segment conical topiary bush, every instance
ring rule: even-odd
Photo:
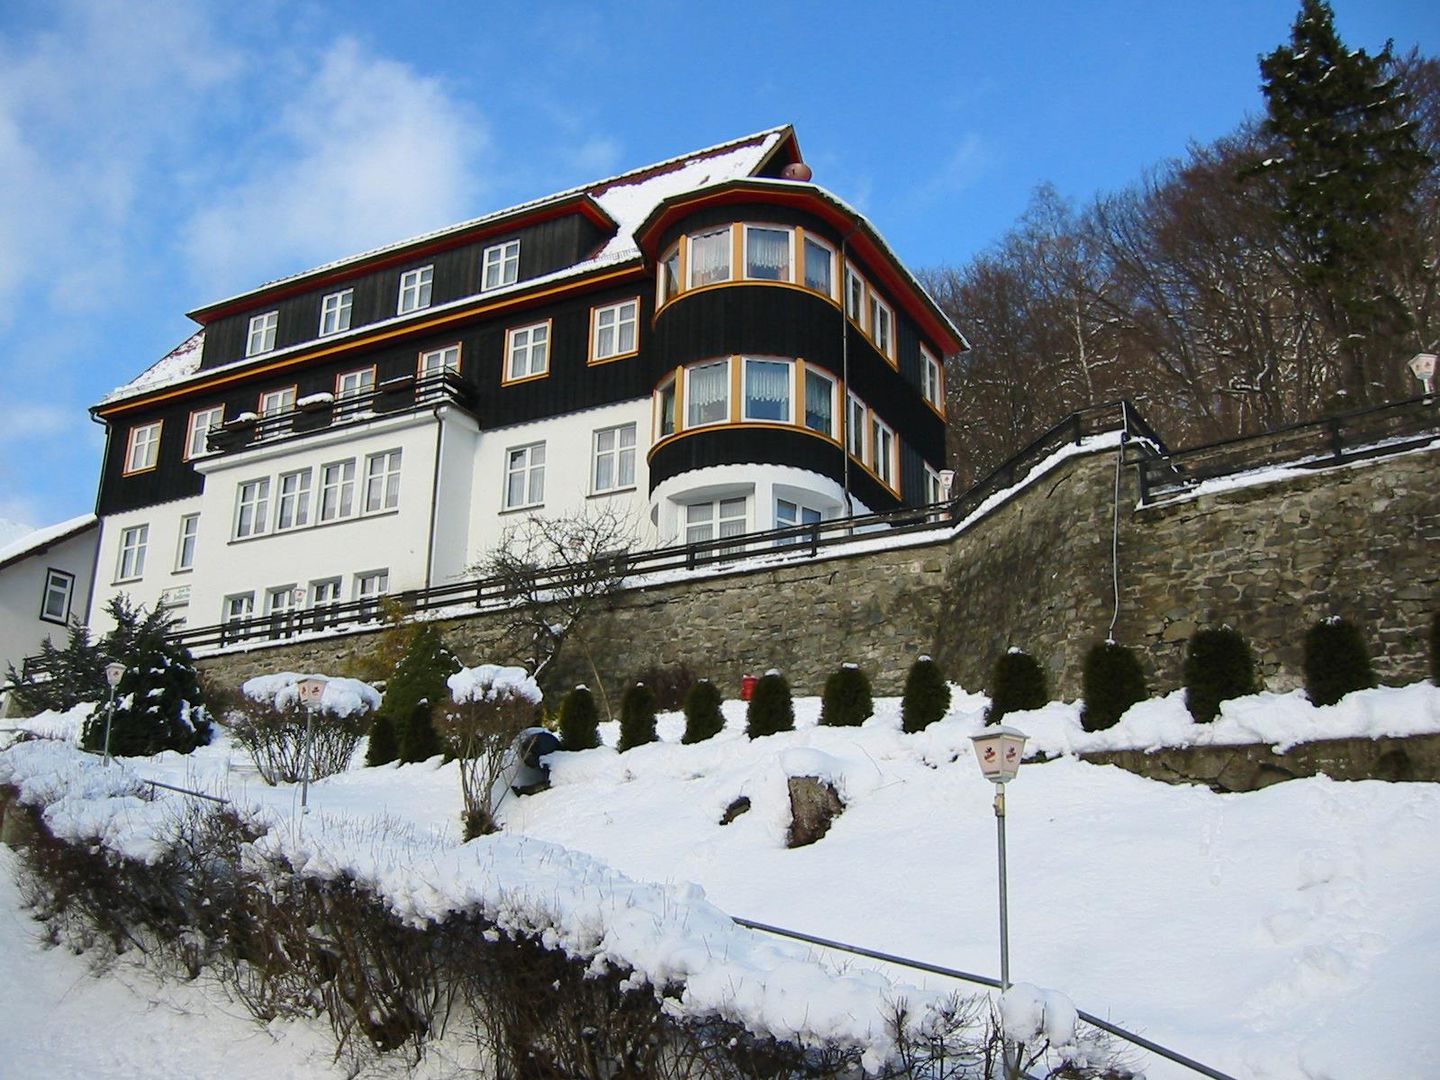
[[[620,720],[620,732],[618,748],[621,752],[656,741],[656,699],[652,690],[644,683],[636,682],[629,687],[622,698]]]
[[[718,687],[707,679],[700,679],[693,684],[686,696],[684,704],[685,728],[682,743],[693,744],[713,737],[723,730],[725,722],[721,708],[723,696]]]
[[[1187,709],[1196,722],[1207,723],[1213,721],[1218,714],[1223,701],[1255,693],[1259,688],[1252,655],[1248,644],[1239,632],[1228,626],[1196,629],[1189,640],[1184,665],[1185,700]]]
[[[1049,700],[1044,672],[1037,660],[1022,649],[1012,647],[997,660],[992,681],[991,702],[986,714],[986,725],[998,725],[1007,713],[1043,707]]]
[[[858,726],[873,714],[873,698],[869,681],[863,671],[855,664],[845,663],[828,677],[823,689],[821,710],[819,722],[822,726]]]
[[[1098,731],[1114,726],[1128,709],[1149,696],[1143,669],[1134,651],[1111,641],[1094,644],[1087,654],[1083,670],[1083,703],[1080,715],[1082,727],[1088,731]]]
[[[792,696],[788,682],[779,671],[772,669],[757,681],[747,711],[746,735],[752,739],[794,729],[794,716]]]
[[[927,655],[922,655],[912,664],[907,676],[901,703],[902,729],[908,733],[915,733],[944,717],[951,700],[951,690],[938,665]]]
[[[598,748],[601,744],[598,729],[598,713],[593,694],[586,685],[576,685],[562,701],[559,718],[559,734],[564,750],[573,751]]]
[[[1315,623],[1306,633],[1303,645],[1303,670],[1305,690],[1311,702],[1317,706],[1333,705],[1351,691],[1373,687],[1377,683],[1362,633],[1355,624],[1336,615]]]

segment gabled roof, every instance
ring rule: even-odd
[[[94,514],[87,514],[29,532],[19,539],[0,549],[0,569],[34,555],[41,554],[50,548],[98,526],[98,520]]]

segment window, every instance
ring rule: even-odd
[[[594,434],[594,459],[592,473],[592,490],[596,493],[633,487],[635,482],[636,427],[634,423],[597,430]]]
[[[943,370],[941,364],[923,345],[920,349],[921,363],[921,387],[924,398],[937,409],[941,409],[943,402]]]
[[[197,410],[190,414],[187,430],[185,456],[186,460],[202,457],[209,453],[207,440],[209,431],[222,423],[224,414],[224,405]]]
[[[268,477],[241,483],[238,488],[234,536],[239,539],[262,534],[265,530],[269,510],[270,480]]]
[[[313,623],[317,628],[325,626],[335,621],[334,609],[340,603],[341,578],[333,578],[310,582],[310,607],[313,612]]]
[[[694,427],[729,421],[730,366],[729,359],[696,365],[686,370],[685,398],[687,410],[686,427]]]
[[[830,437],[834,437],[834,414],[835,384],[834,380],[814,369],[809,368],[805,369],[805,408],[804,425],[809,429]]]
[[[264,614],[270,618],[270,635],[288,636],[291,631],[287,626],[290,621],[288,616],[299,607],[300,601],[296,594],[302,591],[291,585],[270,588],[266,590]]]
[[[746,358],[744,362],[744,419],[754,421],[768,421],[787,423],[791,421],[792,366],[788,361],[765,360]]]
[[[657,430],[657,438],[662,438],[674,434],[676,427],[676,379],[672,376],[658,389],[658,399],[656,412]]]
[[[151,423],[130,428],[124,470],[126,474],[145,471],[155,468],[158,460],[162,421]]]
[[[63,624],[68,623],[75,577],[70,573],[51,569],[47,570],[40,616],[42,620]]]
[[[833,279],[834,251],[827,245],[807,235],[804,244],[805,268],[805,286],[827,296],[833,296]]]
[[[368,456],[366,460],[366,479],[364,499],[364,512],[369,513],[398,508],[400,485],[401,451],[397,449]]]
[[[864,323],[864,300],[865,288],[864,281],[853,268],[847,265],[846,270],[846,314],[863,327]]]
[[[822,521],[823,515],[820,511],[789,500],[777,499],[775,511],[775,528],[788,528],[803,525],[815,525]],[[777,538],[776,545],[781,546],[800,543],[806,539],[801,535]]]
[[[433,265],[405,271],[400,278],[397,314],[403,314],[430,306],[433,280]]]
[[[359,400],[372,396],[375,389],[376,369],[373,366],[337,375],[335,416],[340,419],[371,415],[369,403]]]
[[[321,491],[318,517],[321,522],[331,521],[350,516],[353,510],[355,478],[355,460],[325,464],[321,471]]]
[[[877,348],[888,357],[893,357],[893,314],[888,305],[872,292],[869,307],[870,320],[869,322],[872,338]]]
[[[137,579],[143,576],[146,551],[148,540],[148,523],[122,529],[116,576],[117,582]]]
[[[507,357],[505,381],[515,381],[545,375],[548,371],[548,353],[550,326],[548,322],[512,329],[507,332]]]
[[[291,429],[296,399],[296,387],[291,387],[261,394],[259,400],[259,414],[261,419],[260,438],[266,438],[282,435]]]
[[[506,509],[541,505],[544,499],[545,459],[545,444],[542,442],[507,450],[505,504]]]
[[[592,309],[591,362],[597,362],[633,353],[637,350],[638,300],[630,300],[622,303]]]
[[[354,584],[354,599],[361,604],[361,621],[368,621],[378,617],[379,607],[379,599],[388,591],[388,571],[380,570],[355,575]]]
[[[690,544],[742,535],[746,530],[746,498],[742,496],[686,505],[685,511],[685,543]]]
[[[661,260],[658,271],[658,305],[662,305],[677,295],[680,290],[680,253],[678,244]]]
[[[350,329],[354,289],[347,289],[342,291],[324,296],[322,301],[319,331],[320,336],[326,336]]]
[[[846,444],[849,455],[863,462],[867,461],[867,437],[868,429],[866,408],[860,400],[852,395],[847,395]]]
[[[269,352],[274,349],[278,322],[278,311],[270,311],[253,317],[249,320],[245,355],[249,357]]]
[[[308,468],[280,475],[278,487],[276,531],[306,526],[309,522],[312,481],[312,470]]]
[[[228,625],[242,621],[251,617],[254,611],[254,592],[240,594],[233,594],[225,597],[223,602],[222,613],[223,622]]]
[[[460,346],[457,344],[421,353],[419,358],[418,375],[423,379],[438,376],[445,373],[454,373],[459,371],[460,363]]]
[[[792,234],[789,229],[759,226],[744,226],[745,257],[745,276],[751,279],[785,281],[791,281],[791,254]]]
[[[731,231],[728,225],[720,229],[694,236],[689,238],[689,287],[693,288],[730,280]]]
[[[889,487],[895,488],[895,466],[894,462],[896,446],[894,432],[882,421],[872,414],[871,420],[872,426],[873,453],[872,466],[878,477]]]
[[[514,240],[486,248],[483,253],[482,262],[482,292],[515,283],[518,277],[518,265],[520,246],[520,240]]]
[[[189,570],[193,568],[196,542],[198,531],[199,513],[182,516],[180,520],[177,546],[176,565],[176,571]]]
[[[947,495],[942,479],[937,471],[926,465],[924,469],[925,481],[925,499],[927,504],[934,504],[944,501]]]

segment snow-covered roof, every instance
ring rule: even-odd
[[[575,277],[639,258],[634,232],[661,202],[680,193],[754,175],[792,134],[788,125],[770,129],[472,219],[468,221],[309,269],[205,306],[202,311],[234,303],[307,278],[366,263],[396,251],[423,246],[486,224],[587,194],[616,223],[616,233],[592,257],[542,277],[526,279],[504,289],[486,291],[490,300],[533,289],[538,285]],[[203,328],[135,379],[110,391],[100,402],[105,405],[178,384],[198,375],[204,335]],[[432,318],[449,307],[462,306],[475,298],[466,296],[448,305],[437,305],[387,321],[356,327],[351,334],[369,333],[392,322],[401,322],[421,316]],[[267,362],[310,347],[313,343],[308,341],[264,355]],[[243,358],[231,364],[205,369],[205,375],[251,363],[253,358]],[[335,335],[328,340],[342,340],[345,335]]]
[[[96,525],[97,519],[94,514],[85,514],[29,532],[0,549],[0,568],[64,540]]]

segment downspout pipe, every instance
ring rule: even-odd
[[[849,360],[848,271],[847,251],[849,239],[860,229],[858,220],[841,239],[838,273],[840,277],[841,295],[840,299],[842,360],[842,379],[841,420],[842,487],[845,504],[845,515],[847,519],[854,517],[853,495],[851,489],[851,465],[848,447],[850,440],[850,413],[848,404],[850,392]]]

